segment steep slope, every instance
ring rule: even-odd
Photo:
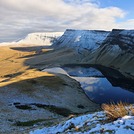
[[[54,43],[54,42],[58,40],[58,38],[64,33],[62,32],[43,32],[41,33],[31,33],[27,35],[24,39],[22,39],[12,42],[8,42],[0,43],[0,46],[9,44],[11,45],[18,44],[22,44],[37,45],[50,45]]]
[[[118,70],[124,74],[125,75],[133,78],[134,76],[134,30],[122,30],[114,29],[108,36],[104,41],[100,47],[89,57],[84,59],[84,61],[88,61],[91,63],[96,64],[100,64],[109,67],[114,68]]]
[[[72,48],[78,51],[84,50],[93,51],[99,47],[102,42],[107,36],[110,33],[106,31],[92,30],[77,30],[67,29],[63,35],[61,36],[57,42],[53,44],[53,46],[58,47],[58,46],[61,47],[65,47]]]

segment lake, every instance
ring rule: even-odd
[[[51,68],[43,70],[43,71],[47,71],[53,73],[60,73],[66,75],[67,75],[73,79],[77,80],[81,85],[82,88],[85,92],[89,99],[96,103],[100,104],[105,103],[109,103],[113,102],[116,103],[120,101],[130,103],[134,103],[134,90],[127,89],[126,87],[122,89],[122,85],[129,85],[126,83],[124,83],[124,78],[122,83],[120,79],[119,82],[121,84],[117,84],[118,77],[117,80],[114,79],[114,78],[110,77],[110,81],[103,75],[103,73],[96,69],[97,68],[86,66],[62,66],[64,67],[59,67]],[[114,85],[114,81],[117,81],[116,82]],[[111,84],[110,82],[111,80],[112,82]],[[117,86],[112,86],[115,85],[116,85]],[[132,87],[132,85],[129,86]],[[118,74],[117,72],[116,74]]]

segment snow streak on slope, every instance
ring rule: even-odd
[[[9,44],[7,45],[11,44],[10,45],[18,44],[22,44],[37,45],[46,45],[48,46],[52,44],[57,41],[59,37],[64,33],[62,32],[44,32],[40,33],[31,33],[27,35],[24,39],[22,39],[12,42],[8,42],[0,43],[0,46],[6,45]]]
[[[65,32],[59,39],[55,44],[54,42],[54,46],[59,47],[57,46],[62,47],[68,47],[73,48],[77,50],[88,50],[92,51],[96,49],[101,45],[102,41],[106,38],[109,33],[110,32],[105,31],[93,30],[75,30],[67,29]]]

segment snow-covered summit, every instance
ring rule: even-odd
[[[93,50],[97,49],[108,35],[109,33],[108,31],[92,30],[77,30],[67,29],[64,33],[59,39],[56,43],[52,44],[57,47],[59,46],[60,47],[68,47],[73,48],[77,50],[84,50],[84,49],[92,51]]]
[[[8,42],[0,43],[0,46],[9,44],[12,45],[21,44],[36,45],[47,45],[47,46],[52,44],[56,41],[57,41],[59,37],[64,33],[62,32],[44,32],[38,33],[39,32],[35,33],[31,33],[29,34],[25,37],[23,38],[25,39],[20,39],[16,41],[12,42]]]
[[[58,38],[64,33],[62,32],[48,32],[46,33],[31,33],[27,35],[24,39],[18,41],[17,43],[20,44],[29,44],[44,45],[50,45],[54,43],[57,39]]]

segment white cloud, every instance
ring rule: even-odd
[[[98,29],[111,30],[111,29],[119,26],[120,25],[116,23],[116,18],[120,18],[124,17],[125,13],[124,11],[116,7],[114,7],[100,8],[96,1],[97,0],[42,0],[25,0],[27,1],[21,0],[0,0],[0,13],[1,11],[0,18],[1,18],[0,25],[0,30],[2,34],[0,35],[0,39],[3,38],[3,40],[10,38],[17,38],[30,32],[43,31],[63,31],[68,28],[79,29]]]
[[[127,20],[128,21],[118,23],[118,28],[127,29],[133,29],[134,31],[134,19],[131,19]]]

